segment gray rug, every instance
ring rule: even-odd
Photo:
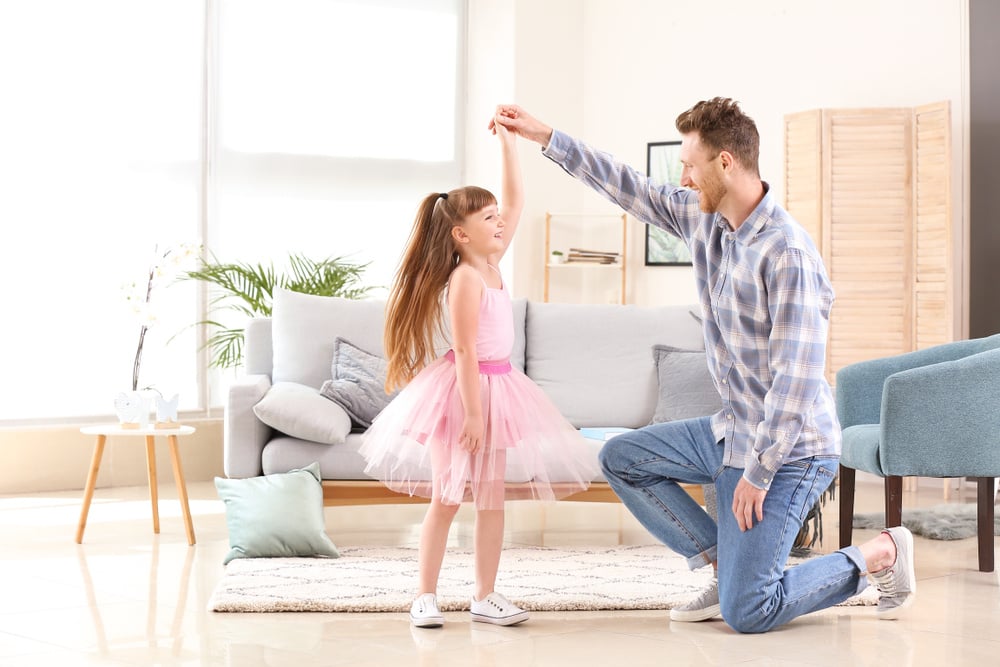
[[[924,508],[902,509],[902,523],[914,533],[931,539],[944,540],[958,540],[976,536],[977,508],[975,504],[953,503]],[[867,528],[880,529],[885,527],[884,513],[871,513],[867,514],[855,514],[853,522],[853,528]],[[994,513],[994,535],[1000,535],[1000,514]]]
[[[618,546],[589,548],[575,547],[560,548],[534,547],[505,548],[502,553],[497,589],[521,606],[532,611],[668,609],[690,599],[708,583],[709,568],[691,572],[682,558],[662,546]],[[346,612],[408,612],[418,574],[416,549],[399,547],[341,548],[341,559],[298,558],[240,559],[230,561],[208,604],[210,610],[220,612],[270,612],[295,611]],[[473,585],[473,559],[470,551],[448,551],[439,581],[438,598],[442,611],[467,610]],[[872,587],[842,604],[850,606],[876,604],[877,592]],[[802,560],[792,558],[790,565]]]

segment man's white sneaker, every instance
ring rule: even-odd
[[[914,602],[916,590],[916,581],[914,568],[913,535],[907,528],[901,526],[882,531],[892,538],[896,546],[896,559],[893,565],[879,572],[869,573],[869,578],[876,586],[880,594],[876,613],[878,619],[891,620],[899,618],[903,611]]]
[[[523,622],[529,618],[529,612],[522,609],[512,603],[499,593],[492,592],[483,599],[478,601],[473,598],[470,607],[470,613],[473,621],[488,623],[504,626],[512,625]]]
[[[698,597],[691,601],[670,610],[670,620],[678,622],[697,622],[712,619],[720,614],[718,579],[713,576],[709,586],[700,593]]]
[[[439,609],[437,604],[436,595],[432,593],[425,593],[418,596],[411,605],[410,616],[412,624],[416,627],[424,628],[441,627],[444,622],[444,618]]]

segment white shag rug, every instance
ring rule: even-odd
[[[707,584],[711,571],[707,568],[690,572],[682,558],[663,546],[618,546],[610,547],[512,547],[503,549],[496,588],[517,604],[531,611],[668,609],[690,599]],[[230,562],[208,603],[209,610],[219,612],[408,612],[418,576],[417,549],[400,547],[357,547],[340,549],[341,558],[283,558],[237,559]],[[472,552],[447,551],[439,580],[438,599],[442,611],[467,610],[474,581]],[[847,606],[877,604],[877,591],[871,587],[841,604]],[[802,560],[792,558],[790,566]]]
[[[931,539],[942,540],[958,540],[973,537],[977,534],[977,508],[976,504],[953,503],[924,508],[902,509],[902,523],[914,533]],[[856,514],[853,519],[853,528],[869,528],[880,529],[885,527],[885,513],[869,513],[867,514]],[[1000,512],[994,512],[994,535],[1000,535]]]

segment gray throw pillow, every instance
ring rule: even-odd
[[[653,353],[656,369],[658,388],[658,398],[656,408],[651,423],[656,423],[707,416],[711,415],[721,409],[721,399],[708,368],[705,350],[689,350],[658,344],[653,346]]]
[[[353,424],[361,428],[368,428],[379,413],[397,395],[398,390],[391,395],[387,395],[384,389],[387,363],[383,358],[359,348],[343,338],[337,337],[335,341],[331,368],[332,379],[325,381],[319,391],[322,395],[340,405],[350,416]]]

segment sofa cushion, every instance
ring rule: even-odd
[[[253,406],[253,411],[260,421],[278,431],[295,437],[326,444],[342,444],[344,439],[351,429],[351,419],[342,407],[322,396],[315,388],[291,382],[280,382],[271,386],[260,402]]]
[[[329,379],[336,337],[341,337],[363,344],[371,353],[383,355],[382,338],[385,302],[376,300],[352,300],[336,297],[327,297],[303,294],[284,289],[275,289],[272,310],[273,369],[272,382],[295,382],[319,389],[325,380]]]
[[[525,367],[525,353],[526,349],[525,330],[525,325],[528,299],[521,298],[519,299],[512,299],[512,306],[514,321],[514,328],[515,338],[510,360],[512,365],[523,372]]]
[[[378,481],[365,473],[366,461],[358,451],[364,441],[364,433],[351,433],[346,438],[343,446],[331,447],[277,434],[265,446],[262,455],[262,466],[264,474],[273,474],[287,471],[305,466],[312,462],[318,462],[323,480],[355,480]],[[598,471],[593,481],[606,481],[596,462],[598,454],[605,442],[593,440],[584,440],[585,456],[591,457]],[[562,482],[574,479],[558,468],[553,468],[551,481]],[[507,482],[523,482],[527,480],[516,476],[517,465],[516,460],[514,465],[510,466],[507,478]]]
[[[657,344],[653,346],[653,357],[657,373],[658,399],[651,423],[710,416],[721,409],[721,399],[708,369],[706,353],[703,349],[692,350]]]
[[[398,393],[398,389],[390,395],[385,392],[387,362],[380,356],[369,352],[339,337],[335,341],[333,358],[331,370],[332,378],[324,382],[320,390],[321,395],[343,408],[350,417],[353,425],[362,428],[368,428],[379,413]]]
[[[658,398],[658,386],[656,370],[650,350],[656,343],[680,348],[697,349],[703,345],[702,329],[689,312],[697,308],[689,305],[649,308],[630,305],[595,304],[591,305],[529,302],[526,317],[526,372],[546,393],[563,415],[576,427],[613,425],[636,428],[650,424]]]
[[[303,294],[279,288],[274,290],[270,333],[273,361],[271,372],[273,382],[288,381],[295,382],[319,389],[329,377],[336,337],[344,338],[373,354],[384,356],[383,336],[385,300],[356,300]],[[527,305],[526,299],[514,299],[513,304],[515,339],[511,360],[512,364],[523,371],[525,364],[525,320]],[[444,339],[439,346],[441,354],[447,349],[448,343]],[[258,342],[263,345],[269,342],[261,336]]]

